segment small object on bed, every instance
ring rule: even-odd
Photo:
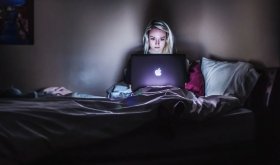
[[[195,62],[195,60],[191,65],[189,69],[189,78],[185,85],[185,89],[186,89],[193,92],[196,96],[204,96],[205,92],[205,87],[204,78],[201,71],[201,66],[199,62]]]

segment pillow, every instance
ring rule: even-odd
[[[189,69],[189,79],[187,83],[185,85],[185,89],[191,91],[197,96],[204,96],[204,78],[201,71],[200,63],[194,62],[193,63]]]
[[[259,77],[259,75],[253,67],[252,65],[246,62],[236,62],[218,61],[210,59],[203,57],[201,67],[205,82],[205,96],[216,95],[223,95],[234,96],[240,99],[243,104],[255,85]]]

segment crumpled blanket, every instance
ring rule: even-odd
[[[134,99],[133,96],[135,96],[139,103],[145,97],[149,99],[149,103],[153,102],[157,102],[164,106],[168,107],[172,111],[180,111],[180,118],[187,118],[193,120],[202,120],[219,115],[225,114],[236,108],[240,107],[241,103],[239,99],[235,97],[231,96],[214,95],[205,97],[205,96],[196,97],[196,95],[192,92],[175,87],[171,87],[165,86],[167,87],[146,87],[138,90],[132,94],[133,95],[125,100],[130,100]]]
[[[8,160],[21,163],[26,163],[35,161],[45,156],[68,148],[87,145],[96,143],[125,134],[161,117],[170,117],[175,116],[183,120],[193,120],[200,121],[209,118],[225,114],[240,106],[240,102],[237,98],[229,96],[221,96],[197,97],[191,92],[173,87],[146,87],[134,92],[131,96],[124,99],[117,100],[103,99],[105,98],[95,99],[81,99],[65,97],[57,97],[30,99],[0,99],[0,165],[2,160]]]

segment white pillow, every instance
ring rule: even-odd
[[[255,85],[259,77],[259,75],[253,67],[252,65],[246,62],[236,62],[218,61],[210,59],[203,57],[201,67],[202,73],[204,77],[205,83],[205,96],[216,95],[223,95],[234,96],[240,99],[240,101],[244,103],[250,93]]]

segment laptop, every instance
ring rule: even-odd
[[[151,86],[173,86],[183,88],[187,78],[186,63],[186,58],[184,54],[134,54],[131,58],[131,67],[130,65],[131,70],[130,74],[132,90],[134,91],[140,88]]]

